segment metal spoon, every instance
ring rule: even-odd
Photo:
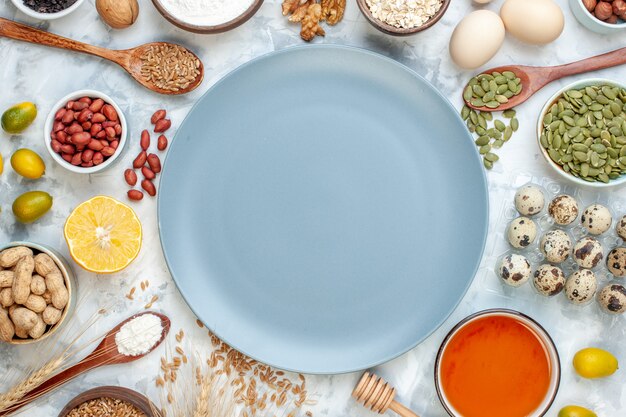
[[[46,32],[0,17],[0,36],[32,43],[85,53],[103,58],[118,64],[128,72],[134,79],[147,88],[158,93],[169,95],[183,94],[192,91],[200,85],[204,76],[204,68],[199,58],[190,51],[184,48],[196,58],[199,63],[199,74],[187,87],[176,91],[169,90],[158,87],[154,82],[143,77],[141,71],[144,62],[141,57],[153,47],[162,45],[173,46],[179,46],[175,44],[163,42],[155,42],[142,45],[135,48],[124,50],[112,50],[87,44]]]
[[[500,111],[506,110],[519,105],[527,100],[536,92],[552,81],[568,76],[608,68],[626,63],[626,47],[607,53],[560,66],[540,67],[515,65],[503,66],[486,70],[482,73],[489,74],[496,72],[510,71],[516,74],[521,80],[522,89],[521,93],[516,96],[511,97],[507,103],[502,104],[496,108],[492,109],[484,106],[480,107],[473,106],[469,101],[464,100],[467,106],[474,109],[487,112]]]

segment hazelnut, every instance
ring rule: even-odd
[[[582,2],[585,7],[589,12],[593,12],[597,4],[597,0],[582,0]]]
[[[613,14],[613,9],[611,3],[604,1],[600,1],[595,8],[594,13],[595,16],[600,20],[604,21],[610,18]]]
[[[612,24],[616,24],[618,21],[618,16],[614,14],[606,20],[604,21],[607,23]]]
[[[624,16],[626,13],[626,3],[622,0],[614,0],[612,4],[613,9],[613,13],[617,16]]]

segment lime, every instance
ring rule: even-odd
[[[23,148],[14,152],[11,158],[11,165],[15,171],[15,172],[24,177],[30,179],[37,179],[44,175],[45,171],[45,164],[42,158],[35,152],[29,149]]]
[[[9,134],[18,134],[25,130],[35,119],[37,115],[37,109],[34,103],[28,102],[24,102],[13,106],[8,109],[2,114],[1,123],[2,129]]]
[[[610,352],[597,348],[587,348],[581,350],[575,354],[573,361],[573,365],[577,373],[582,377],[591,379],[605,377],[609,376],[616,372],[618,368],[618,361]]]
[[[592,411],[582,407],[573,405],[568,405],[570,406],[566,406],[559,411],[558,417],[597,417],[597,414]]]
[[[53,199],[51,195],[42,191],[30,191],[21,195],[13,202],[12,209],[15,216],[21,223],[29,223],[33,222],[41,217],[51,209],[53,203]]]

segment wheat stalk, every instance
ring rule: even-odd
[[[31,373],[26,379],[14,386],[8,391],[0,395],[0,413],[19,403],[22,398],[28,393],[39,386],[60,368],[66,359],[63,355],[54,359],[53,359],[37,370]]]

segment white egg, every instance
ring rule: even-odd
[[[503,22],[497,14],[488,10],[478,10],[471,13],[461,20],[452,34],[449,47],[450,54],[455,63],[462,68],[471,69],[480,67],[492,58],[500,48],[503,42],[505,34],[505,30]]]
[[[549,43],[557,39],[563,31],[564,25],[564,17],[563,12],[559,6],[552,0],[506,0],[500,11],[500,15],[508,32],[515,37],[522,41],[530,44],[541,45]]]

